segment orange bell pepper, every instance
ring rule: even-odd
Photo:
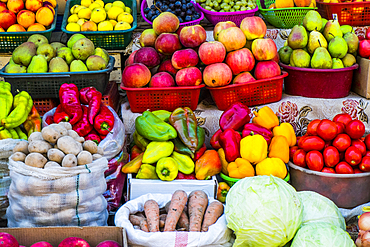
[[[123,166],[121,170],[122,170],[123,173],[137,173],[139,170],[142,164],[142,161],[144,153],[141,153],[135,158]]]
[[[221,172],[222,167],[220,159],[218,154],[217,151],[213,150],[208,150],[196,161],[195,166],[195,175],[198,180],[205,180],[209,179],[213,176]]]
[[[250,162],[242,158],[238,158],[233,162],[229,163],[228,167],[229,177],[242,179],[243,178],[247,177],[251,177],[255,175],[255,172],[253,167]]]
[[[221,182],[218,184],[217,199],[218,200],[223,203],[225,202],[227,194],[230,189],[230,186],[225,182]]]
[[[33,106],[26,120],[23,124],[24,127],[27,133],[28,137],[34,132],[41,132],[42,121],[40,116],[35,106]]]
[[[218,149],[218,152],[217,150],[222,166],[221,172],[226,175],[228,176],[228,172],[227,168],[229,164],[226,160],[226,157],[225,152],[222,148]]]
[[[264,127],[268,129],[271,129],[279,125],[279,120],[278,118],[272,110],[272,109],[267,106],[264,106],[256,112],[256,111],[253,112],[255,116],[252,120],[252,123],[257,124]]]
[[[294,130],[292,125],[289,123],[281,123],[280,125],[273,128],[273,135],[276,136],[280,135],[285,136],[288,142],[290,148],[291,147],[297,144],[297,138]]]
[[[269,148],[268,157],[272,157],[279,158],[286,163],[290,162],[289,161],[289,145],[286,137],[281,135],[277,136],[274,136],[269,146]]]

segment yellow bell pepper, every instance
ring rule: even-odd
[[[267,158],[257,164],[255,168],[256,168],[256,174],[259,175],[272,175],[280,178],[283,179],[286,177],[287,173],[287,169],[285,163],[279,158]]]
[[[296,135],[292,125],[289,123],[281,123],[280,125],[273,128],[273,134],[274,136],[278,136],[280,135],[285,136],[288,142],[289,146],[290,147],[295,146],[297,141]]]
[[[238,158],[233,162],[229,163],[228,168],[229,177],[242,179],[243,178],[247,177],[251,177],[255,175],[255,172],[253,167],[250,162],[242,158]]]
[[[284,163],[288,163],[289,161],[289,145],[286,137],[281,135],[277,136],[275,136],[273,137],[269,146],[269,150],[268,157],[273,158],[271,157],[280,158]]]
[[[219,150],[217,151],[221,162],[222,166],[221,172],[226,175],[228,176],[229,175],[228,172],[227,168],[229,164],[226,160],[225,151],[224,152],[223,148],[219,148],[221,149],[217,149]]]
[[[268,148],[267,141],[262,136],[257,134],[258,135],[250,135],[243,138],[240,143],[240,153],[241,157],[253,164],[256,164],[263,160],[267,157],[267,152]]]
[[[159,179],[156,172],[156,167],[152,165],[148,164],[142,164],[136,176],[137,179]]]
[[[253,112],[255,116],[252,120],[252,123],[257,124],[264,127],[268,129],[271,129],[279,125],[279,120],[278,118],[272,110],[272,109],[267,106],[264,106],[256,112],[256,111]]]

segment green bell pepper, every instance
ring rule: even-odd
[[[139,148],[143,151],[145,151],[146,147],[150,142],[151,141],[147,139],[142,136],[135,130],[134,134],[133,135],[133,140],[136,146]]]
[[[195,165],[194,161],[188,155],[182,154],[179,153],[174,151],[170,157],[174,159],[177,162],[179,171],[185,174],[190,174],[194,171]]]
[[[135,123],[135,127],[137,132],[143,137],[149,140],[154,141],[165,141],[176,138],[177,134],[176,129],[153,114],[152,112],[148,111],[144,111],[142,115],[136,118]]]
[[[170,141],[162,142],[151,141],[148,145],[144,153],[142,163],[151,164],[153,164],[157,162],[161,158],[170,156],[172,153],[174,148],[174,144]]]
[[[152,165],[148,164],[142,164],[136,176],[137,179],[159,179],[156,172],[156,167]]]
[[[169,122],[169,118],[171,114],[171,112],[164,110],[155,110],[157,111],[153,111],[152,113],[165,122],[169,123],[167,122]]]
[[[194,158],[194,153],[186,146],[185,145],[179,138],[179,137],[176,138],[171,141],[174,143],[174,151],[175,151],[182,154],[188,155],[192,158]]]
[[[178,165],[176,161],[173,158],[169,157],[163,157],[165,158],[161,158],[157,163],[156,168],[156,172],[159,178],[160,179],[166,181],[171,181],[175,179],[177,177],[178,173]]]

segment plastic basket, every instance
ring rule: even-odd
[[[331,3],[317,2],[318,11],[322,17],[330,20],[335,18],[334,16],[336,15],[336,18],[340,24],[341,25],[362,26],[370,24],[370,2],[365,1],[363,2],[351,2],[335,3]]]
[[[13,52],[15,48],[16,48],[20,45],[25,42],[27,42],[28,38],[34,34],[41,34],[45,36],[49,41],[50,43],[51,37],[51,32],[55,30],[56,26],[57,18],[58,4],[55,8],[55,14],[54,19],[49,29],[48,29],[44,31],[22,32],[1,32],[0,35],[0,53],[9,53]]]
[[[220,177],[231,187],[237,182],[241,179],[236,178],[232,178],[222,173],[220,173]],[[290,174],[288,171],[286,178],[285,176],[284,181],[289,182],[290,178]]]
[[[34,99],[55,98],[59,98],[59,88],[64,83],[73,83],[80,89],[91,86],[95,88],[102,93],[104,93],[108,82],[110,74],[113,69],[115,61],[114,57],[110,56],[110,60],[106,69],[97,71],[75,72],[42,73],[6,73],[4,72],[6,64],[0,71],[0,77],[2,77],[12,85],[12,93],[15,94],[16,90],[23,91],[27,91]]]
[[[258,0],[257,3],[259,10],[261,14],[269,23],[275,27],[280,28],[290,29],[296,25],[300,25],[302,22],[304,17],[308,11],[313,10],[318,8],[306,7],[296,7],[288,8],[270,9],[267,8],[272,4],[275,3],[275,0]]]
[[[205,85],[203,84],[198,86],[178,87],[145,88],[133,88],[121,87],[121,89],[126,90],[127,97],[130,105],[131,111],[135,113],[141,113],[147,110],[165,110],[172,111],[179,107],[189,107],[193,110],[196,110],[199,101],[200,91]]]
[[[185,26],[191,26],[195,25],[200,24],[201,20],[204,19],[204,16],[203,12],[198,11],[201,15],[202,16],[198,19],[188,22],[184,22],[179,24],[180,27]],[[152,25],[152,22],[145,17],[144,10],[147,6],[147,4],[146,0],[142,0],[141,7],[141,14],[144,20],[151,25]],[[194,7],[196,7],[196,6],[193,2]]]
[[[245,17],[250,17],[255,15],[255,14],[258,10],[258,5],[255,9],[243,11],[229,12],[216,12],[207,10],[201,7],[202,6],[198,3],[197,2],[197,7],[204,15],[207,20],[214,25],[215,25],[219,22],[230,21],[234,22],[239,28],[240,24]]]
[[[51,110],[56,107],[57,107],[58,103],[58,99],[55,99],[50,98],[46,99],[33,99],[33,103],[35,107],[40,115],[41,116],[42,116],[47,112]]]
[[[266,79],[258,80],[251,82],[240,84],[233,84],[222,87],[207,87],[208,91],[209,90],[214,101],[219,110],[225,110],[231,105],[236,102],[240,102],[248,106],[252,106],[270,103],[275,102],[280,100],[282,96],[283,87],[283,83],[284,77],[288,76],[288,72],[282,72],[282,75],[275,77]]]
[[[68,35],[68,38],[76,33],[80,33],[84,35],[92,41],[96,47],[103,48],[107,50],[123,50],[128,46],[131,41],[133,31],[137,26],[137,9],[136,0],[122,0],[126,5],[131,7],[132,13],[134,20],[131,28],[126,30],[108,31],[94,31],[74,32],[68,31],[64,28],[66,28],[68,18],[70,13],[69,11],[72,6],[77,4],[80,5],[81,0],[68,0],[66,4],[62,25],[62,31]],[[113,3],[115,0],[104,0],[104,3]]]

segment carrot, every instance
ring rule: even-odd
[[[147,200],[144,205],[144,209],[148,224],[150,233],[151,232],[158,232],[159,230],[159,207],[156,201],[154,200]]]
[[[167,218],[166,219],[164,231],[174,231],[176,230],[176,226],[179,220],[181,213],[182,213],[187,201],[187,195],[185,191],[181,190],[176,190],[173,194],[171,200],[168,210]]]
[[[189,219],[187,213],[187,206],[185,206],[181,214],[178,222],[178,226],[185,229],[185,231],[189,231]]]
[[[159,219],[165,222],[167,217],[167,214],[160,214]]]
[[[144,231],[145,232],[149,232],[148,223],[146,219],[143,219],[140,223],[140,229]]]
[[[135,215],[130,215],[129,218],[130,221],[133,225],[140,226],[140,229],[146,232],[149,232],[148,225],[148,224],[145,218],[143,217],[142,217]]]
[[[192,191],[189,196],[188,204],[189,226],[189,230],[190,232],[194,231],[196,232],[200,232],[204,213],[208,204],[208,197],[206,193],[200,190],[195,190],[197,191]]]
[[[214,224],[217,220],[223,213],[224,207],[222,203],[218,201],[213,201],[213,202],[209,204],[204,215],[203,223],[202,226],[201,231],[203,232],[207,232],[210,225]]]

